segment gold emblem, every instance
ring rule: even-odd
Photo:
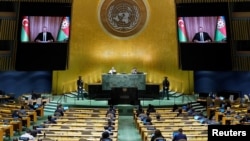
[[[101,6],[100,11],[100,20],[103,26],[107,31],[116,36],[123,37],[127,37],[133,35],[137,33],[142,29],[145,24],[147,17],[147,12],[146,7],[143,1],[144,0],[104,0]]]

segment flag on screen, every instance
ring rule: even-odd
[[[21,37],[21,42],[28,42],[30,40],[29,36],[30,36],[29,21],[29,17],[27,16],[23,16],[22,21]]]
[[[69,35],[70,30],[69,32],[70,21],[69,23],[70,20],[69,17],[63,17],[59,31],[57,38],[57,41],[68,41]]]
[[[178,33],[179,41],[182,42],[187,42],[187,34],[185,25],[183,17],[178,17]]]
[[[225,41],[226,41],[227,38],[226,27],[225,17],[223,16],[218,16],[217,21],[217,25],[215,34],[215,38],[214,40],[218,42]]]

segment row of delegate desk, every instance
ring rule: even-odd
[[[200,123],[192,117],[176,117],[177,113],[178,112],[172,112],[172,108],[156,108],[156,113],[150,113],[150,117],[152,118],[152,125],[144,125],[141,119],[137,118],[135,109],[134,112],[134,117],[136,125],[136,127],[141,135],[143,141],[150,141],[151,137],[151,136],[154,132],[155,131],[150,129],[151,127],[155,127],[155,129],[159,129],[162,133],[163,136],[168,140],[172,140],[173,132],[179,130],[177,129],[182,128],[187,136],[189,141],[207,141],[208,137],[207,132],[208,128],[206,124],[202,124]],[[160,114],[162,119],[158,120],[156,119],[156,115],[157,115]]]
[[[14,135],[14,131],[21,133],[23,129],[23,126],[25,126],[29,128],[31,125],[31,121],[35,123],[36,121],[37,123],[37,112],[38,114],[43,116],[44,115],[43,111],[43,107],[39,107],[36,111],[34,110],[30,110],[26,109],[27,113],[27,115],[23,115],[21,119],[16,119],[12,117],[12,115],[13,111],[18,110],[20,110],[21,106],[22,105],[8,104],[3,104],[2,106],[1,104],[0,114],[0,118],[1,122],[0,123],[0,127],[2,134],[9,136],[9,137],[13,137]]]
[[[107,109],[105,108],[91,109],[93,108],[71,108],[65,112],[64,115],[65,116],[57,117],[56,124],[45,124],[45,128],[39,128],[37,129],[42,131],[42,133],[37,135],[37,139],[48,139],[60,141],[78,141],[82,139],[82,140],[89,141],[87,140],[95,141],[99,141],[104,130],[104,126],[106,126],[108,122],[108,120],[106,116]],[[114,140],[112,141],[117,141],[118,131],[118,121],[119,115],[118,111],[117,111],[114,123],[115,130],[112,130],[113,135],[110,137]]]
[[[239,107],[239,105],[232,105],[231,110],[232,111],[229,115],[221,112],[219,111],[220,107],[208,107],[207,110],[208,115],[212,115],[210,114],[214,113],[215,119],[216,122],[221,121],[222,125],[228,125],[226,124],[234,125],[241,124],[240,121],[240,119],[236,118],[236,114],[239,113],[243,118],[247,112],[247,107]],[[245,123],[248,124],[250,123]]]

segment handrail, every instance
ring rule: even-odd
[[[62,94],[57,101],[57,104],[61,104],[62,100],[62,99],[64,96],[64,94]]]

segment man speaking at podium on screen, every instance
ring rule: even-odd
[[[39,33],[35,39],[35,42],[45,43],[50,42],[54,42],[54,38],[51,33],[47,31],[47,27],[45,26],[43,26],[43,31]]]
[[[201,43],[212,42],[212,40],[208,33],[203,31],[203,27],[200,26],[199,28],[199,32],[197,32],[194,36],[192,41],[197,43]]]

